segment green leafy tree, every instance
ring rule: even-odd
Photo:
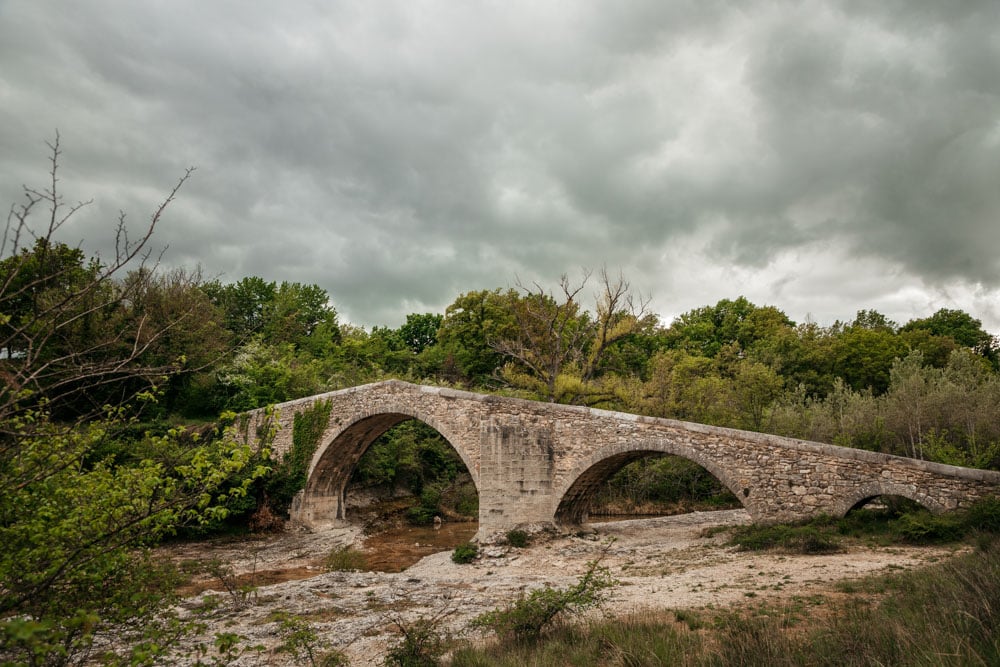
[[[889,386],[891,370],[895,361],[905,356],[908,352],[904,340],[889,329],[852,326],[835,336],[832,342],[833,372],[855,390],[870,388],[877,394],[884,393]]]
[[[750,350],[760,341],[773,336],[781,330],[793,327],[794,323],[781,311],[771,306],[758,307],[741,296],[734,300],[723,299],[713,306],[707,306],[690,311],[680,316],[670,326],[664,336],[667,346],[683,349],[690,353],[710,358],[714,358],[724,346],[735,344],[742,350]]]
[[[262,331],[265,340],[273,344],[290,343],[301,349],[306,348],[316,356],[322,356],[339,337],[336,313],[325,290],[318,286],[299,283],[282,282],[277,288],[272,301],[268,306],[265,313],[266,318]]]
[[[267,320],[268,309],[274,299],[276,287],[274,283],[255,276],[241,278],[237,283],[224,284],[217,280],[204,284],[202,289],[212,302],[224,311],[226,327],[239,339],[243,339],[262,330]]]
[[[405,323],[399,328],[399,334],[406,347],[417,355],[437,343],[437,333],[443,320],[443,316],[439,314],[426,313],[424,314],[407,314]]]
[[[317,356],[327,353],[330,347],[339,340],[340,333],[335,309],[331,305],[328,293],[320,286],[289,282],[275,283],[251,275],[231,284],[223,284],[216,280],[204,285],[202,289],[212,302],[224,311],[227,328],[240,340],[248,340],[252,336],[258,336],[267,343],[278,345],[288,343],[307,350]]]
[[[901,330],[905,332],[920,331],[927,331],[938,337],[948,337],[954,340],[957,345],[971,349],[990,360],[995,369],[998,365],[998,343],[996,338],[984,330],[980,320],[963,311],[954,309],[940,309],[928,318],[917,319],[909,321]]]
[[[195,447],[182,446],[178,431],[144,440],[140,459],[122,466],[112,457],[92,459],[122,425],[121,411],[74,429],[53,423],[45,412],[28,411],[7,422],[15,443],[5,452],[0,480],[0,537],[5,547],[0,554],[0,637],[6,638],[0,659],[31,664],[66,664],[91,650],[93,639],[100,635],[130,637],[129,652],[157,639],[161,627],[151,623],[147,632],[132,633],[138,620],[166,611],[176,583],[168,569],[149,561],[143,549],[184,526],[222,519],[227,496],[245,493],[246,486],[224,488],[228,477],[246,468],[251,456],[250,448],[229,436]]]
[[[784,384],[782,378],[770,367],[761,363],[743,359],[736,366],[731,385],[731,400],[738,421],[736,425],[742,428],[759,432],[764,430],[771,406],[782,394]]]
[[[528,389],[550,401],[574,402],[586,401],[590,382],[596,375],[605,356],[610,349],[649,325],[646,309],[648,302],[634,296],[627,281],[620,275],[614,280],[602,269],[593,315],[582,307],[580,296],[591,274],[587,271],[579,285],[573,285],[564,274],[560,280],[561,297],[557,299],[537,284],[532,288],[522,287],[523,294],[510,304],[515,324],[512,335],[498,338],[490,343],[493,348],[515,362],[505,367],[503,376],[511,385]]]
[[[110,261],[86,261],[81,253],[58,242],[55,236],[81,207],[65,207],[56,188],[60,152],[58,138],[52,146],[50,187],[40,190],[26,189],[27,203],[11,209],[0,250],[0,351],[0,544],[0,663],[57,665],[84,662],[90,655],[99,634],[115,641],[105,644],[124,662],[149,663],[171,637],[169,603],[174,582],[161,564],[151,562],[142,549],[181,527],[219,519],[229,498],[245,492],[245,486],[226,484],[231,476],[248,468],[251,449],[228,434],[203,444],[176,431],[125,443],[123,434],[133,425],[138,401],[149,402],[158,379],[179,369],[183,361],[170,361],[168,337],[198,312],[194,304],[173,304],[166,309],[151,298],[163,284],[152,279],[148,243],[158,222],[186,175],[161,205],[138,240],[130,241],[121,217],[118,222],[116,251]],[[98,418],[87,408],[97,396],[105,401]],[[41,225],[33,224],[39,208],[48,206]],[[35,239],[30,248],[20,245],[23,239]]]
[[[319,393],[327,389],[327,384],[323,379],[323,363],[310,355],[296,350],[292,344],[288,343],[278,345],[268,344],[256,336],[238,349],[228,363],[220,367],[217,372],[217,387],[213,390],[214,409],[219,410],[244,411]]]
[[[491,346],[494,341],[512,337],[517,325],[510,305],[518,298],[517,291],[496,289],[491,291],[486,290],[464,293],[448,306],[438,331],[439,345],[451,361],[444,364],[452,369],[450,373],[454,379],[460,379],[474,386],[485,386],[496,379],[497,374],[504,361],[504,355]]]

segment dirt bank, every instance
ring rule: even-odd
[[[206,638],[217,632],[237,632],[261,650],[244,656],[239,664],[292,664],[289,656],[274,650],[282,641],[276,611],[307,617],[321,640],[347,654],[356,665],[378,664],[395,636],[393,618],[412,619],[450,609],[444,627],[461,634],[471,618],[517,597],[524,590],[547,585],[561,587],[574,583],[590,561],[607,549],[604,563],[619,582],[606,609],[617,614],[652,608],[681,609],[731,605],[754,599],[813,595],[830,589],[832,582],[892,569],[911,568],[951,555],[951,550],[939,548],[855,548],[839,554],[807,556],[743,553],[724,545],[725,535],[705,537],[706,528],[749,522],[743,509],[591,525],[594,533],[558,538],[526,548],[486,547],[481,558],[471,565],[452,564],[449,551],[429,555],[402,573],[323,572],[320,564],[331,550],[347,545],[362,546],[361,529],[335,529],[318,534],[294,533],[262,539],[187,545],[170,549],[170,556],[180,559],[217,558],[233,564],[238,572],[296,570],[296,576],[316,572],[316,576],[259,586],[249,605],[237,610],[218,581],[202,580],[198,588],[212,587],[220,604],[209,616]],[[185,608],[201,606],[210,590],[187,598]]]

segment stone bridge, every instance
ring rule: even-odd
[[[588,502],[594,489],[624,465],[645,456],[663,454],[682,456],[707,469],[739,499],[756,523],[798,520],[821,514],[839,516],[879,495],[895,495],[909,498],[937,513],[965,506],[984,496],[1000,493],[1000,473],[958,467],[770,435],[631,414],[488,395],[392,380],[345,389],[275,406],[276,433],[272,451],[282,455],[291,449],[294,416],[322,400],[332,403],[330,416],[309,467],[306,487],[294,501],[291,518],[314,529],[346,519],[345,491],[353,469],[368,447],[388,429],[408,419],[417,419],[436,429],[455,448],[471,475],[479,494],[480,537],[521,526],[573,526],[586,521]],[[256,410],[245,423],[247,429],[260,428],[265,412]]]

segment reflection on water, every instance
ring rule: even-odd
[[[442,524],[440,528],[404,526],[367,537],[363,545],[369,570],[384,572],[401,572],[428,555],[452,549],[472,539],[478,530],[478,522],[455,522]]]

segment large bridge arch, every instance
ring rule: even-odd
[[[755,517],[755,504],[750,497],[750,489],[743,486],[740,481],[723,465],[693,448],[663,439],[654,441],[639,441],[625,445],[617,444],[603,446],[577,465],[556,493],[555,521],[561,525],[578,525],[586,520],[586,511],[590,498],[599,486],[625,465],[651,455],[673,455],[692,461],[706,470],[722,483],[740,502],[751,515]]]
[[[417,420],[431,427],[441,435],[458,455],[469,472],[478,494],[480,490],[478,465],[472,454],[478,447],[478,442],[470,443],[467,438],[433,415],[409,405],[397,404],[382,405],[376,410],[366,411],[346,417],[333,414],[308,468],[306,485],[293,504],[292,513],[295,519],[308,526],[315,527],[346,519],[346,492],[352,473],[363,455],[378,438],[397,425],[410,420]]]

